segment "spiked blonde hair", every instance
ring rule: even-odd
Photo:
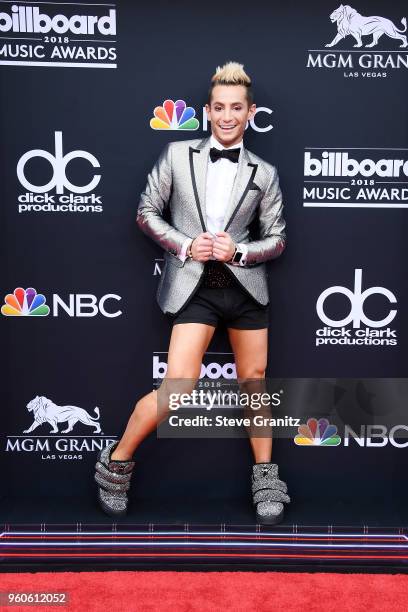
[[[217,85],[242,85],[246,87],[247,99],[249,107],[253,102],[253,93],[251,87],[251,79],[247,73],[245,72],[243,64],[235,62],[228,62],[221,67],[218,66],[215,73],[212,77],[208,97],[208,103],[211,103],[212,90]]]

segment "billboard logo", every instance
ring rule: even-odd
[[[400,178],[408,177],[408,160],[395,158],[374,160],[366,157],[361,161],[350,157],[348,152],[336,151],[323,151],[321,154],[321,159],[312,156],[310,152],[306,150],[304,158],[304,174],[307,178],[316,176],[323,177],[358,177],[369,178],[373,177],[380,178]]]
[[[237,378],[235,362],[228,361],[234,356],[226,353],[219,353],[209,352],[205,354],[204,359],[205,363],[202,362],[199,377],[200,379],[205,378],[216,380],[234,380]],[[153,381],[159,381],[165,378],[167,371],[167,358],[162,356],[164,353],[158,353],[153,355]],[[217,355],[216,360],[212,355]]]
[[[318,420],[314,418],[309,418],[306,424],[303,424],[298,427],[298,433],[294,439],[295,444],[301,446],[337,446],[341,443],[341,439],[337,434],[337,428],[335,425],[331,425],[327,419],[321,418]]]
[[[113,4],[81,4],[78,15],[78,3],[68,3],[40,1],[41,6],[27,6],[28,2],[8,2],[8,0],[0,0],[4,10],[0,11],[0,65],[11,66],[51,66],[79,68],[81,67],[116,68],[116,11]]]
[[[303,207],[336,208],[408,208],[408,189],[404,180],[408,175],[408,160],[404,149],[370,148],[364,148],[354,147],[351,154],[344,149],[326,147],[325,149],[309,147],[304,151],[304,172]]]
[[[69,19],[65,16],[61,14],[51,17],[44,12],[40,13],[39,7],[30,7],[13,5],[11,8],[11,14],[4,12],[0,12],[0,32],[26,33],[48,33],[52,31],[59,34],[64,34],[69,31],[73,34],[84,34],[91,35],[95,34],[106,35],[116,35],[116,11],[112,9],[109,12],[109,16],[105,16],[100,18],[75,15]],[[98,31],[95,33],[95,24]]]
[[[191,107],[187,107],[184,100],[178,100],[175,102],[170,99],[164,101],[162,106],[157,106],[154,110],[154,117],[150,121],[150,127],[155,130],[187,130],[192,131],[197,130],[199,126],[199,122],[195,116],[195,110]]]

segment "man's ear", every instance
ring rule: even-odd
[[[252,119],[255,114],[256,110],[256,104],[252,104],[249,108],[249,119]]]
[[[209,107],[208,102],[205,106],[205,108],[207,115],[207,117],[210,121],[210,115],[209,117],[210,111],[210,105]]]

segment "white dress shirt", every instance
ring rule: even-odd
[[[216,162],[212,162],[209,155],[208,161],[205,202],[207,231],[215,236],[216,232],[223,231],[226,222],[225,215],[229,202],[237,172],[238,164],[224,158],[220,158]],[[223,147],[213,135],[210,136],[210,146],[221,150],[231,148],[242,148],[243,144],[242,139],[240,142],[229,147]],[[191,242],[191,238],[187,238],[183,245],[178,257],[185,262],[188,247]],[[240,243],[238,246],[243,254],[239,265],[244,266],[247,252],[247,248],[245,244]],[[209,259],[216,259],[212,257]]]

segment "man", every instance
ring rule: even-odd
[[[192,387],[198,378],[203,356],[221,319],[226,325],[235,360],[238,380],[264,380],[267,360],[268,320],[268,292],[265,262],[280,255],[285,247],[285,223],[282,216],[282,199],[276,169],[246,149],[242,140],[247,122],[256,114],[250,79],[240,64],[230,62],[218,69],[212,79],[206,110],[212,131],[210,138],[168,143],[149,176],[146,188],[141,197],[137,218],[138,226],[165,250],[165,262],[156,296],[161,309],[174,320],[168,355],[168,367],[165,382],[169,380],[192,381]],[[134,466],[133,453],[142,440],[156,427],[168,408],[160,406],[157,392],[153,391],[137,402],[121,440],[110,445],[99,454],[95,477],[98,484],[99,501],[104,511],[115,515],[126,514],[131,474]],[[252,492],[258,522],[270,525],[283,519],[283,502],[289,502],[286,484],[278,478],[278,465],[271,463],[272,437],[251,436],[250,440],[255,460],[252,477]],[[259,239],[251,241],[250,224],[258,218]],[[163,219],[163,211],[169,207],[171,223]]]

